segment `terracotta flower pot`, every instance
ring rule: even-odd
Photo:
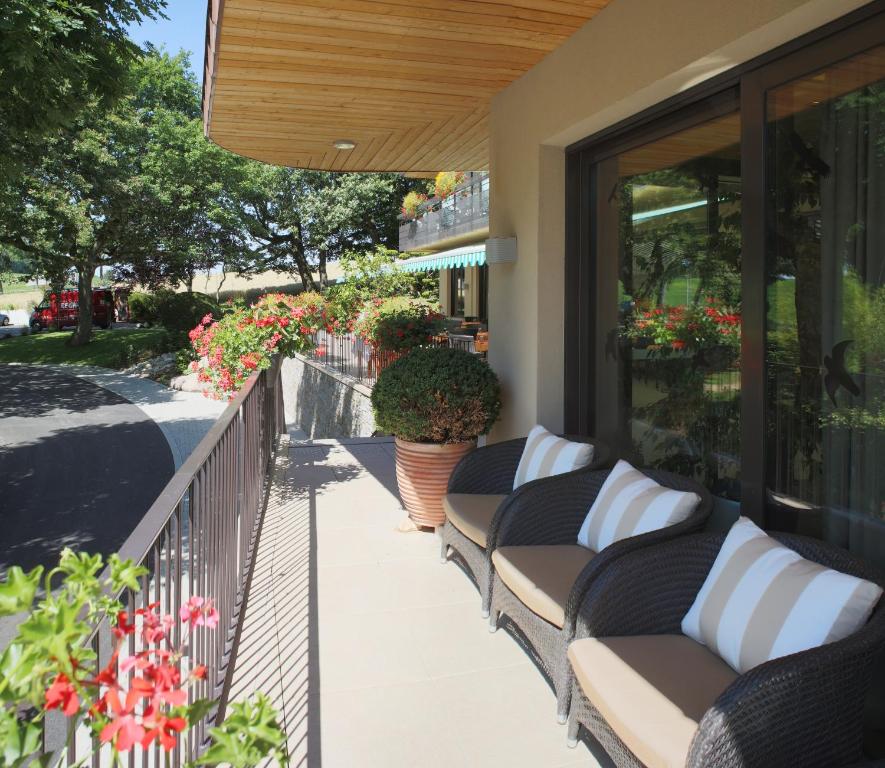
[[[452,471],[461,458],[475,447],[475,440],[451,444],[415,443],[396,438],[396,472],[400,497],[411,519],[419,526],[438,527],[445,523],[445,518],[442,503]]]

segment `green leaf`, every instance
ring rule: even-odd
[[[286,738],[277,721],[277,715],[266,696],[259,693],[254,698],[244,702],[237,702],[230,705],[231,713],[221,725],[210,730],[211,745],[194,765],[214,765],[227,764],[235,768],[247,768],[255,765],[267,757],[272,757],[281,765],[288,765],[288,756],[285,750]]]
[[[43,573],[43,566],[38,566],[26,574],[19,566],[12,566],[7,572],[6,579],[0,585],[0,616],[7,616],[30,610]]]
[[[75,552],[67,547],[62,551],[58,568],[68,576],[68,580],[79,582],[88,582],[96,577],[102,568],[103,560],[100,554],[92,555],[82,552]]]
[[[38,663],[40,658],[34,646],[14,642],[9,645],[0,656],[0,680],[3,684],[0,688],[0,699],[15,702],[21,699],[30,698],[38,689],[39,678]]]
[[[195,725],[210,713],[215,707],[218,702],[208,699],[198,699],[184,709],[184,715],[190,725]]]
[[[131,560],[122,561],[116,553],[109,557],[110,576],[112,588],[115,593],[125,588],[137,592],[140,586],[139,582],[139,578],[148,573],[148,569],[142,566],[138,566]]]
[[[50,656],[63,663],[67,662],[73,649],[83,644],[90,633],[90,626],[79,620],[82,604],[59,601],[54,605],[55,611],[42,611],[33,614],[19,626],[19,636],[22,640],[32,643]]]
[[[41,725],[35,720],[19,720],[13,710],[1,709],[0,714],[0,755],[4,768],[17,768],[26,764],[40,750],[42,738]]]

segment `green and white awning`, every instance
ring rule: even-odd
[[[431,271],[461,267],[484,265],[486,261],[485,244],[478,244],[454,249],[424,256],[414,257],[396,262],[396,268],[410,272],[425,271]]]

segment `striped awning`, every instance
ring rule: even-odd
[[[396,268],[410,272],[425,271],[431,271],[481,265],[486,264],[485,244],[478,244],[454,249],[424,256],[414,257],[396,262]]]

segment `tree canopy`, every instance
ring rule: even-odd
[[[83,108],[96,102],[109,106],[120,94],[129,62],[138,54],[139,48],[126,37],[125,26],[158,15],[166,5],[165,0],[4,0],[0,7],[0,173],[6,173],[22,159],[40,151],[43,140],[61,128],[72,125]]]
[[[59,63],[46,52],[60,42],[48,32],[43,49],[32,40],[30,53],[17,54],[4,37],[0,45],[0,71],[5,83],[17,74],[23,78],[14,88],[4,87],[0,104],[18,105],[17,112],[0,113],[0,134],[31,148],[17,157],[15,172],[0,174],[0,247],[15,248],[29,259],[34,272],[58,284],[77,274],[81,306],[91,306],[92,281],[97,267],[112,267],[117,277],[151,287],[192,283],[196,272],[217,269],[246,275],[272,269],[297,275],[307,289],[326,285],[326,264],[350,251],[369,252],[378,247],[396,247],[398,201],[417,182],[394,174],[338,174],[268,166],[230,153],[207,140],[202,133],[199,86],[190,69],[187,54],[152,48],[140,52],[126,39],[121,26],[131,19],[157,12],[163,0],[100,0],[46,3],[57,25],[75,14],[63,42],[70,43],[81,31],[100,28],[108,47],[100,49],[95,41],[70,46],[72,77],[82,72],[86,79],[76,103],[63,80],[53,84],[65,94],[51,94],[39,105],[50,67]],[[25,17],[48,23],[29,0],[16,0],[0,11],[0,25],[19,25]],[[113,84],[95,83],[87,89],[88,77],[105,55],[114,58],[106,74]],[[91,313],[83,312],[73,343],[86,343],[91,333]],[[28,84],[40,78],[35,97]]]

